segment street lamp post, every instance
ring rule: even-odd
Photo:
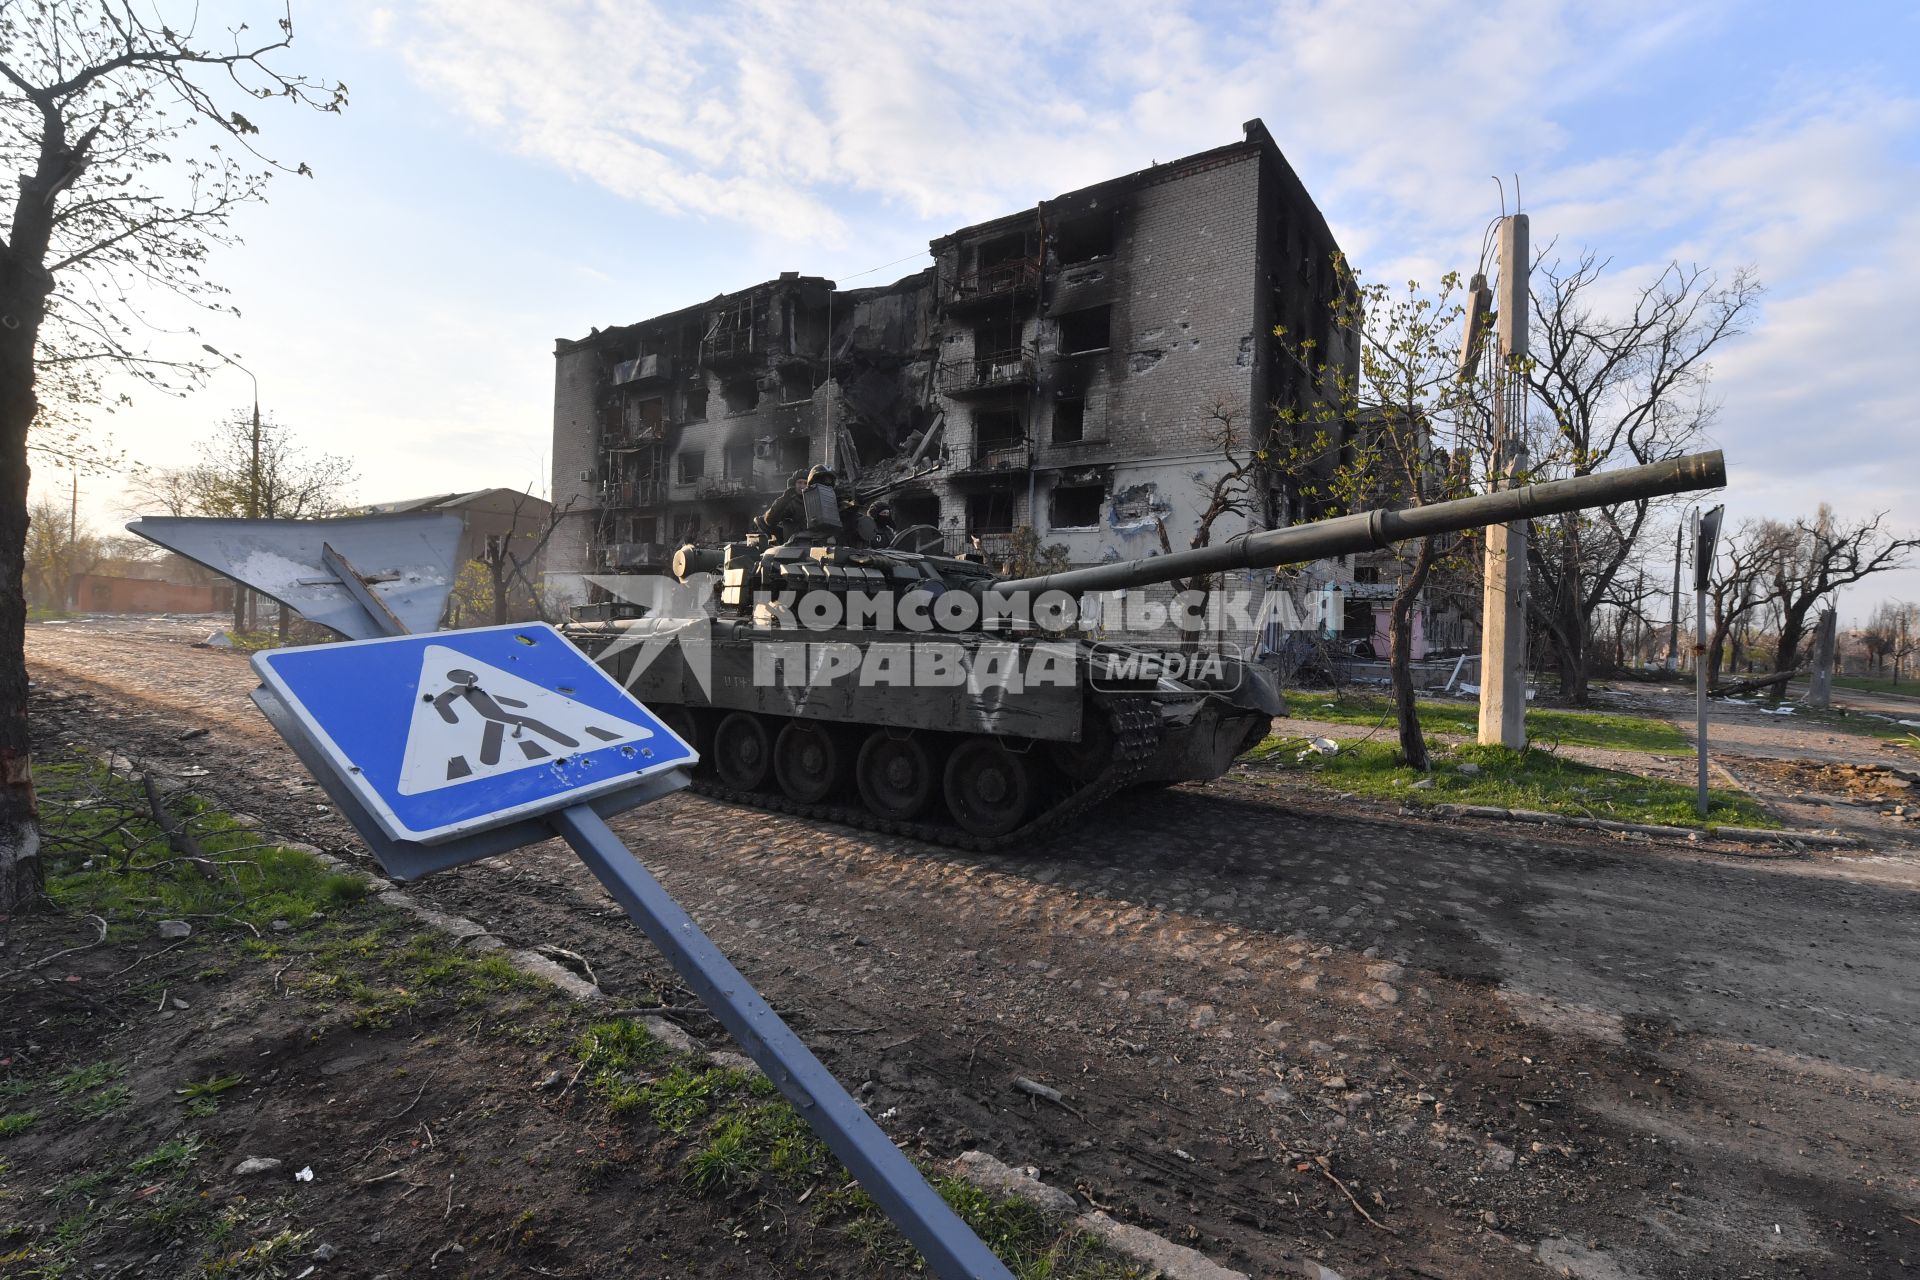
[[[261,495],[260,472],[261,427],[259,387],[257,377],[239,361],[209,344],[203,343],[202,349],[247,375],[252,383],[254,392],[252,414],[250,464],[248,482],[247,516],[254,519],[260,516]],[[235,630],[241,630],[243,623],[241,587],[236,583],[235,612]],[[245,598],[251,599],[252,593],[247,592]]]

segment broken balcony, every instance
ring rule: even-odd
[[[604,485],[600,491],[601,507],[610,509],[649,506],[659,504],[665,500],[665,486],[657,481],[629,481]]]
[[[957,472],[961,475],[979,475],[1022,470],[1031,466],[1031,452],[1028,441],[1022,436],[1009,437],[995,436],[976,440],[970,447]]]
[[[706,366],[718,370],[738,368],[758,360],[765,354],[767,344],[766,337],[756,326],[718,328],[705,338],[702,348],[702,361]]]
[[[1035,361],[1031,350],[1022,348],[996,352],[969,359],[945,362],[940,367],[940,390],[950,398],[963,399],[1008,390],[1031,389],[1035,383]]]
[[[1001,261],[967,271],[954,278],[945,302],[948,313],[959,314],[995,303],[1009,303],[1025,298],[1037,298],[1040,289],[1041,273],[1038,263],[1031,259],[1022,258]]]
[[[671,357],[655,354],[619,362],[614,367],[612,381],[616,386],[633,387],[662,384],[670,380],[673,372],[673,362]]]

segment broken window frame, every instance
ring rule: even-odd
[[[1104,483],[1056,484],[1048,492],[1048,513],[1049,529],[1059,531],[1095,529],[1100,527],[1109,493],[1109,486]],[[1062,501],[1072,503],[1077,509],[1063,514]],[[1090,511],[1082,505],[1090,501],[1092,505]],[[1083,515],[1091,515],[1088,519],[1077,519]]]
[[[1057,352],[1063,357],[1077,357],[1098,354],[1112,350],[1113,304],[1102,304],[1065,313],[1055,318]],[[1081,337],[1092,336],[1091,319],[1097,316],[1102,322],[1099,327],[1101,339],[1098,345],[1068,345],[1085,325],[1087,330]]]
[[[706,449],[682,449],[675,456],[675,483],[679,485],[690,485],[699,483],[705,476]]]

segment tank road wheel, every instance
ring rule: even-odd
[[[706,752],[702,751],[697,725],[692,711],[684,706],[672,704],[656,704],[649,707],[657,719],[695,750],[704,756]]]
[[[728,714],[721,720],[714,733],[713,764],[719,779],[729,788],[748,791],[759,789],[767,780],[773,756],[769,732],[763,721],[752,713],[736,711]]]
[[[774,771],[781,790],[794,801],[805,804],[816,804],[828,798],[842,781],[846,754],[830,726],[798,719],[788,722],[780,731],[774,745]]]
[[[992,737],[973,737],[955,747],[944,772],[944,792],[950,812],[957,823],[972,835],[992,839],[1013,831],[1026,820],[1036,790],[1031,756],[1014,752]]]
[[[933,757],[925,742],[925,734],[896,735],[887,729],[875,730],[860,748],[855,771],[859,792],[867,809],[877,816],[894,821],[909,821],[921,817],[930,806],[937,792],[936,772]]]
[[[1046,743],[1051,761],[1076,784],[1089,783],[1113,765],[1116,745],[1106,707],[1089,704],[1083,714],[1081,741],[1077,743],[1058,741]]]

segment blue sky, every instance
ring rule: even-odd
[[[337,0],[297,6],[293,66],[351,86],[344,117],[259,114],[272,153],[312,164],[314,180],[284,179],[214,264],[244,317],[199,324],[204,338],[241,355],[260,378],[264,404],[314,446],[355,457],[365,500],[481,485],[546,486],[553,339],[654,314],[791,270],[874,284],[915,269],[929,237],[1099,179],[1236,139],[1243,119],[1262,116],[1363,272],[1389,281],[1469,268],[1500,197],[1491,175],[1518,175],[1536,238],[1607,255],[1623,288],[1675,258],[1724,272],[1750,264],[1768,289],[1753,327],[1715,362],[1716,443],[1729,453],[1731,516],[1810,514],[1820,501],[1920,527],[1920,463],[1911,288],[1920,271],[1920,6],[1591,0],[1219,3],[844,3],[438,0],[390,4]],[[101,422],[136,459],[162,465],[187,461],[206,424],[247,402],[246,378],[229,370],[181,401],[147,396]],[[117,482],[87,479],[84,503],[102,525],[119,521]],[[1848,617],[1885,593],[1920,599],[1920,572],[1842,599]],[[65,475],[47,469],[37,482],[64,491]]]

